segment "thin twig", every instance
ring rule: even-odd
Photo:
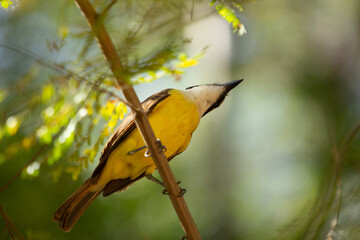
[[[153,13],[155,6],[154,8],[155,2],[154,4],[149,7],[149,8],[142,17],[141,22],[140,20],[139,25],[136,29],[136,30],[131,32],[130,36],[126,37],[118,52],[120,52],[120,56],[124,55],[129,50],[131,46],[135,41],[138,34],[145,25],[145,24],[148,20],[148,16]]]
[[[8,223],[13,233],[13,236],[14,234],[16,240],[26,240],[26,239],[22,233],[21,232],[11,220],[9,217],[9,216],[6,215]]]
[[[115,47],[101,19],[99,21],[97,13],[89,0],[75,0],[80,9],[83,13],[89,24],[102,51],[106,59],[118,85],[121,87],[126,100],[140,110],[138,111],[134,111],[134,120],[151,154],[155,164],[166,188],[169,193],[169,196],[185,232],[186,236],[189,240],[197,239],[201,239],[199,232],[191,215],[184,198],[180,196],[181,191],[173,174],[170,168],[166,157],[160,147],[157,143],[156,138],[145,113],[137,96],[133,88],[128,84],[131,84],[128,78],[125,74],[123,65],[119,58]]]
[[[336,209],[336,214],[334,218],[332,219],[329,231],[328,232],[326,238],[326,240],[333,240],[333,235],[335,231],[335,229],[339,220],[340,213],[341,209],[342,199],[342,187],[341,166],[341,161],[339,152],[337,147],[335,143],[334,136],[333,139],[333,155],[335,168],[336,196],[338,200],[338,203]]]
[[[42,65],[59,73],[65,76],[72,77],[73,77],[79,81],[84,83],[88,85],[93,85],[94,83],[86,79],[85,77],[81,76],[70,70],[61,65],[47,61],[45,61],[35,54],[19,46],[13,46],[2,43],[0,43],[0,46],[11,50],[30,58]],[[97,88],[100,92],[108,94],[108,95],[118,99],[120,101],[131,108],[136,109],[132,104],[127,102],[126,100],[105,88],[98,86]],[[6,113],[5,112],[3,123],[4,124],[5,117]]]
[[[105,8],[99,15],[99,17],[100,15],[103,19],[107,13],[111,8],[117,1],[118,0],[112,0]]]
[[[15,239],[13,235],[9,225],[8,222],[7,218],[3,209],[1,205],[0,206],[0,211],[6,225],[8,231],[12,239],[12,240],[16,240]]]
[[[105,93],[112,97],[116,98],[120,101],[124,103],[124,104],[128,106],[132,109],[137,112],[137,111],[141,111],[139,109],[129,102],[125,100],[116,94],[110,91],[104,91],[104,93]],[[103,88],[99,88],[98,91],[101,92],[103,91]]]
[[[342,191],[343,193],[342,187],[341,166],[341,158],[345,158],[348,151],[353,141],[356,136],[360,131],[360,123],[351,133],[349,137],[346,139],[345,144],[342,149],[341,153],[339,153],[338,148],[337,148],[333,136],[333,151],[335,168],[337,187],[336,193],[338,200],[338,204],[336,208],[336,215],[331,222],[330,229],[327,235],[326,239],[329,240],[333,240],[333,235],[335,231],[335,229],[339,220],[342,202]]]
[[[321,193],[320,192],[316,201],[318,207],[313,208],[316,210],[313,211],[311,220],[308,223],[306,229],[307,234],[305,239],[318,239],[325,224],[328,218],[329,218],[330,212],[337,197],[337,190],[339,186],[338,183],[339,177],[337,169],[340,169],[339,162],[333,155],[333,169],[329,173],[324,176],[324,180],[322,181],[327,181],[324,188]],[[331,149],[334,149],[335,142],[334,137],[334,133],[333,129],[329,129],[329,137],[330,135],[329,141],[331,144]],[[313,230],[309,229],[314,226]]]
[[[360,131],[360,125],[359,123],[353,131],[352,131],[343,148],[342,155],[345,156],[353,141],[356,136]]]

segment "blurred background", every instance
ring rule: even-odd
[[[360,118],[360,1],[317,0],[313,1],[259,0],[243,4],[244,12],[236,13],[247,32],[243,37],[233,33],[231,27],[207,1],[183,2],[169,1],[132,1],[116,2],[108,14],[107,27],[117,46],[122,60],[128,63],[129,76],[138,84],[135,88],[141,100],[165,88],[184,88],[194,85],[208,83],[221,83],[244,78],[243,82],[229,94],[222,106],[202,119],[187,150],[172,161],[171,166],[176,177],[187,190],[185,197],[203,239],[360,239],[360,204],[360,139],[358,135]],[[97,86],[119,93],[111,84],[111,76],[82,16],[72,1],[25,1],[17,0],[8,10],[0,8],[0,114],[1,118],[0,149],[0,204],[17,239],[181,239],[183,232],[169,199],[161,194],[162,188],[144,179],[131,186],[127,191],[96,199],[70,233],[63,233],[52,220],[52,215],[59,205],[88,178],[97,164],[100,152],[114,126],[110,126],[113,110],[120,115],[126,112]],[[0,224],[0,239],[11,239],[2,218]],[[111,1],[93,1],[98,11]],[[19,176],[7,187],[3,187],[20,169]],[[167,62],[164,72],[157,66]],[[230,6],[236,6],[231,2],[223,1]],[[156,59],[158,65],[147,59]]]

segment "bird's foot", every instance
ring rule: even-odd
[[[129,151],[127,154],[128,155],[132,155],[139,151],[143,150],[144,149],[148,147],[145,145],[141,147],[134,150]],[[161,143],[160,139],[158,139],[156,140],[158,145],[164,153],[165,152],[167,151],[167,148]],[[151,157],[151,155],[149,151],[150,150],[146,150],[144,155],[146,156],[144,157]]]
[[[158,179],[153,176],[154,175],[148,174],[146,176],[147,179],[152,181],[164,187],[165,187],[163,183],[164,182],[162,182]],[[184,188],[180,188],[180,192],[178,196],[179,197],[181,197],[185,194],[187,190]],[[169,193],[166,188],[162,191],[162,194],[167,195],[169,195]],[[178,181],[177,184],[179,185],[181,182],[182,181]]]
[[[177,197],[179,198],[184,196],[184,194],[188,191],[184,188],[178,187],[180,188],[180,192]],[[164,189],[162,192],[162,194],[167,195],[169,195],[169,191],[168,193],[167,189]],[[180,182],[179,180],[178,185]]]
[[[156,140],[158,145],[164,153],[165,151],[166,153],[167,149],[162,143],[160,139],[158,139]],[[145,157],[150,157],[152,156],[149,150],[146,150],[145,155]]]
[[[141,147],[134,150],[128,152],[127,155],[132,155],[137,152],[141,150],[146,148],[145,144],[144,146]]]
[[[163,181],[162,183],[159,179],[155,178],[152,174],[148,174],[146,175],[145,175],[147,179],[152,181],[164,187]]]

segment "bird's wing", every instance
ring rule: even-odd
[[[120,143],[126,139],[126,138],[136,127],[134,120],[133,114],[131,113],[124,119],[117,129],[110,138],[106,144],[101,154],[100,161],[98,165],[92,174],[91,179],[96,181],[100,175],[101,172],[106,163],[108,158],[111,153]],[[142,106],[147,115],[151,113],[156,106],[156,105],[169,96],[169,91],[172,89],[165,89],[151,96],[142,102]]]

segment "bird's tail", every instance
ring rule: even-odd
[[[53,221],[58,222],[60,228],[67,232],[71,230],[74,225],[78,220],[83,213],[91,203],[102,191],[102,189],[95,189],[95,185],[91,184],[88,179],[84,184],[67,199],[56,211],[53,217]]]

